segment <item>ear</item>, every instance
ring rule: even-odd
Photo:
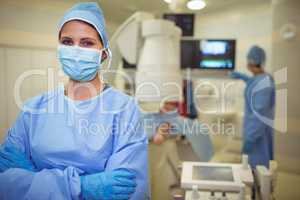
[[[103,62],[108,58],[108,54],[107,51],[103,51],[102,55],[101,62]]]

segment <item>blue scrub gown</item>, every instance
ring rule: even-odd
[[[273,78],[267,74],[262,74],[251,78],[246,76],[240,77],[246,82],[245,97],[245,105],[244,128],[244,146],[249,144],[246,143],[251,143],[251,148],[250,152],[242,152],[249,155],[249,163],[253,169],[258,165],[263,165],[269,168],[269,161],[274,159],[273,142],[274,134],[273,125],[275,105],[275,86]]]
[[[171,135],[185,135],[187,139],[190,143],[195,153],[198,157],[201,162],[206,162],[210,161],[214,153],[213,148],[212,142],[209,135],[209,129],[203,124],[200,121],[182,117],[176,112],[172,113],[163,114],[159,113],[144,114],[143,117],[144,127],[148,137],[150,140],[156,133],[156,131],[160,124],[165,123],[169,123],[173,127],[170,132]]]
[[[27,102],[12,128],[8,132],[6,139],[2,145],[15,145],[30,158],[39,171],[35,173],[20,169],[10,169],[0,174],[0,200],[20,200],[25,199],[36,200],[56,200],[81,199],[80,175],[103,172],[122,168],[126,168],[135,172],[137,177],[137,188],[131,199],[136,200],[148,199],[148,168],[147,139],[140,121],[140,112],[134,99],[110,87],[105,90],[98,96],[88,100],[80,101],[72,100],[64,95],[64,89],[61,87],[56,90],[34,98]]]

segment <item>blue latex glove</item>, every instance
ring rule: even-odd
[[[81,176],[81,189],[83,198],[86,200],[128,200],[135,191],[136,184],[135,179],[136,178],[134,174],[125,169],[120,169],[109,172],[105,172],[89,175]]]
[[[243,145],[243,151],[242,149],[243,153],[248,154],[252,152],[254,146],[254,142],[252,141],[246,140]]]
[[[31,160],[28,159],[25,154],[21,152],[14,147],[10,146],[4,146],[6,147],[1,147],[0,152],[0,172],[3,172],[11,168],[19,168],[34,172],[35,171],[36,171],[35,167]]]

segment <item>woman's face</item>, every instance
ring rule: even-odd
[[[70,21],[65,24],[64,25],[61,31],[59,40],[60,44],[66,45],[69,46],[77,46],[85,48],[90,48],[97,49],[99,50],[103,48],[103,45],[100,39],[98,32],[90,25],[84,22],[76,20],[72,20],[74,21]]]

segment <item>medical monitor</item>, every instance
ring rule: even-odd
[[[181,68],[184,69],[190,68],[195,69],[205,69],[226,70],[234,70],[235,66],[235,62],[236,40],[213,40],[181,40]]]
[[[185,189],[192,189],[195,185],[201,190],[206,190],[227,191],[239,191],[242,183],[241,166],[240,164],[213,163],[207,162],[183,162],[182,174],[181,179],[181,187]]]
[[[233,70],[235,67],[235,41],[233,40],[201,40],[199,46],[199,54],[198,67],[201,69],[229,69]]]

